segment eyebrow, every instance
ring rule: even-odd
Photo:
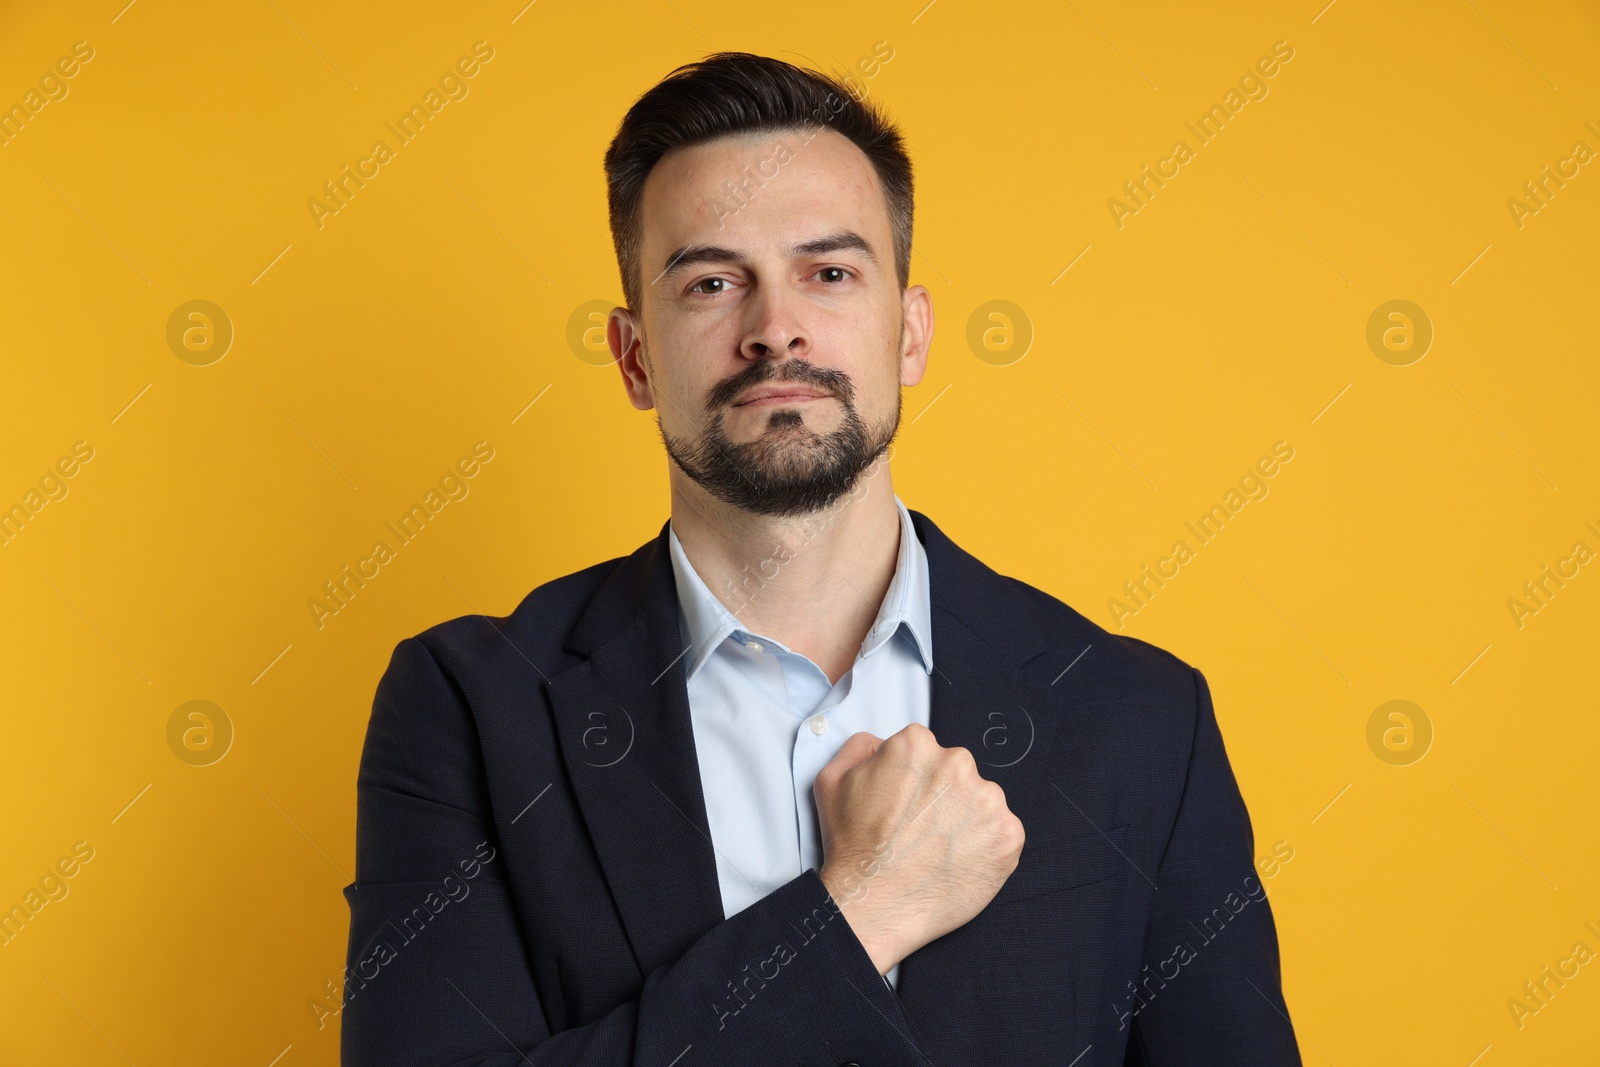
[[[787,251],[790,258],[813,256],[848,250],[858,252],[875,265],[879,262],[870,244],[857,232],[844,230],[796,244]],[[689,267],[697,264],[722,262],[743,263],[748,261],[743,252],[723,246],[709,245],[686,245],[675,251],[668,259],[667,265],[655,280],[673,277]]]

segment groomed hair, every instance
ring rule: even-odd
[[[625,115],[605,155],[610,224],[627,305],[636,312],[642,310],[642,194],[647,175],[667,152],[729,135],[829,128],[851,140],[871,161],[886,195],[898,281],[902,290],[908,286],[913,222],[913,171],[899,131],[879,109],[856,95],[845,81],[775,59],[743,52],[718,52],[701,61],[681,66],[640,97]]]

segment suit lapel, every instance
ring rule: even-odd
[[[589,659],[551,678],[548,688],[564,760],[581,810],[640,969],[644,974],[679,957],[695,939],[724,918],[694,743],[686,686],[686,661],[678,629],[676,596],[664,525],[660,535],[622,563],[588,605],[568,645]]]
[[[1061,722],[1060,695],[1027,678],[1022,667],[1050,649],[1023,600],[1004,579],[953,542],[915,509],[911,518],[928,552],[928,577],[933,618],[933,676],[930,687],[930,729],[941,745],[970,749],[982,775],[1005,790],[1006,804],[1028,826],[1054,800],[1037,792],[1038,776]],[[944,1032],[950,1008],[946,990],[964,987],[957,977],[974,967],[969,954],[937,940],[900,961],[898,994],[907,1017],[929,1039]],[[924,1047],[935,1063],[972,1049]],[[959,1031],[976,1046],[982,1046],[981,1031],[967,1027]]]
[[[1043,693],[1024,677],[1021,667],[1049,649],[1031,620],[1029,608],[1001,577],[954,544],[924,515],[912,510],[913,523],[928,552],[934,672],[930,685],[930,729],[944,747],[964,746],[971,750],[982,775],[1002,786],[1009,800],[1026,796],[1054,732],[1057,716],[1040,713]]]

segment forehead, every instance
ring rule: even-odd
[[[641,199],[642,251],[646,279],[657,276],[671,250],[690,244],[718,244],[758,256],[819,235],[850,229],[862,234],[878,251],[881,264],[892,261],[891,231],[883,188],[869,159],[852,141],[832,130],[794,129],[728,136],[667,152],[647,176]]]

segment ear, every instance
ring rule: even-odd
[[[903,386],[916,386],[925,375],[934,326],[934,319],[931,295],[923,285],[907,287],[903,295],[904,333],[900,355],[900,381]]]
[[[629,308],[616,307],[611,312],[607,325],[607,341],[615,362],[621,373],[629,400],[638,410],[649,410],[655,407],[652,389],[643,359],[643,336],[636,316]]]

